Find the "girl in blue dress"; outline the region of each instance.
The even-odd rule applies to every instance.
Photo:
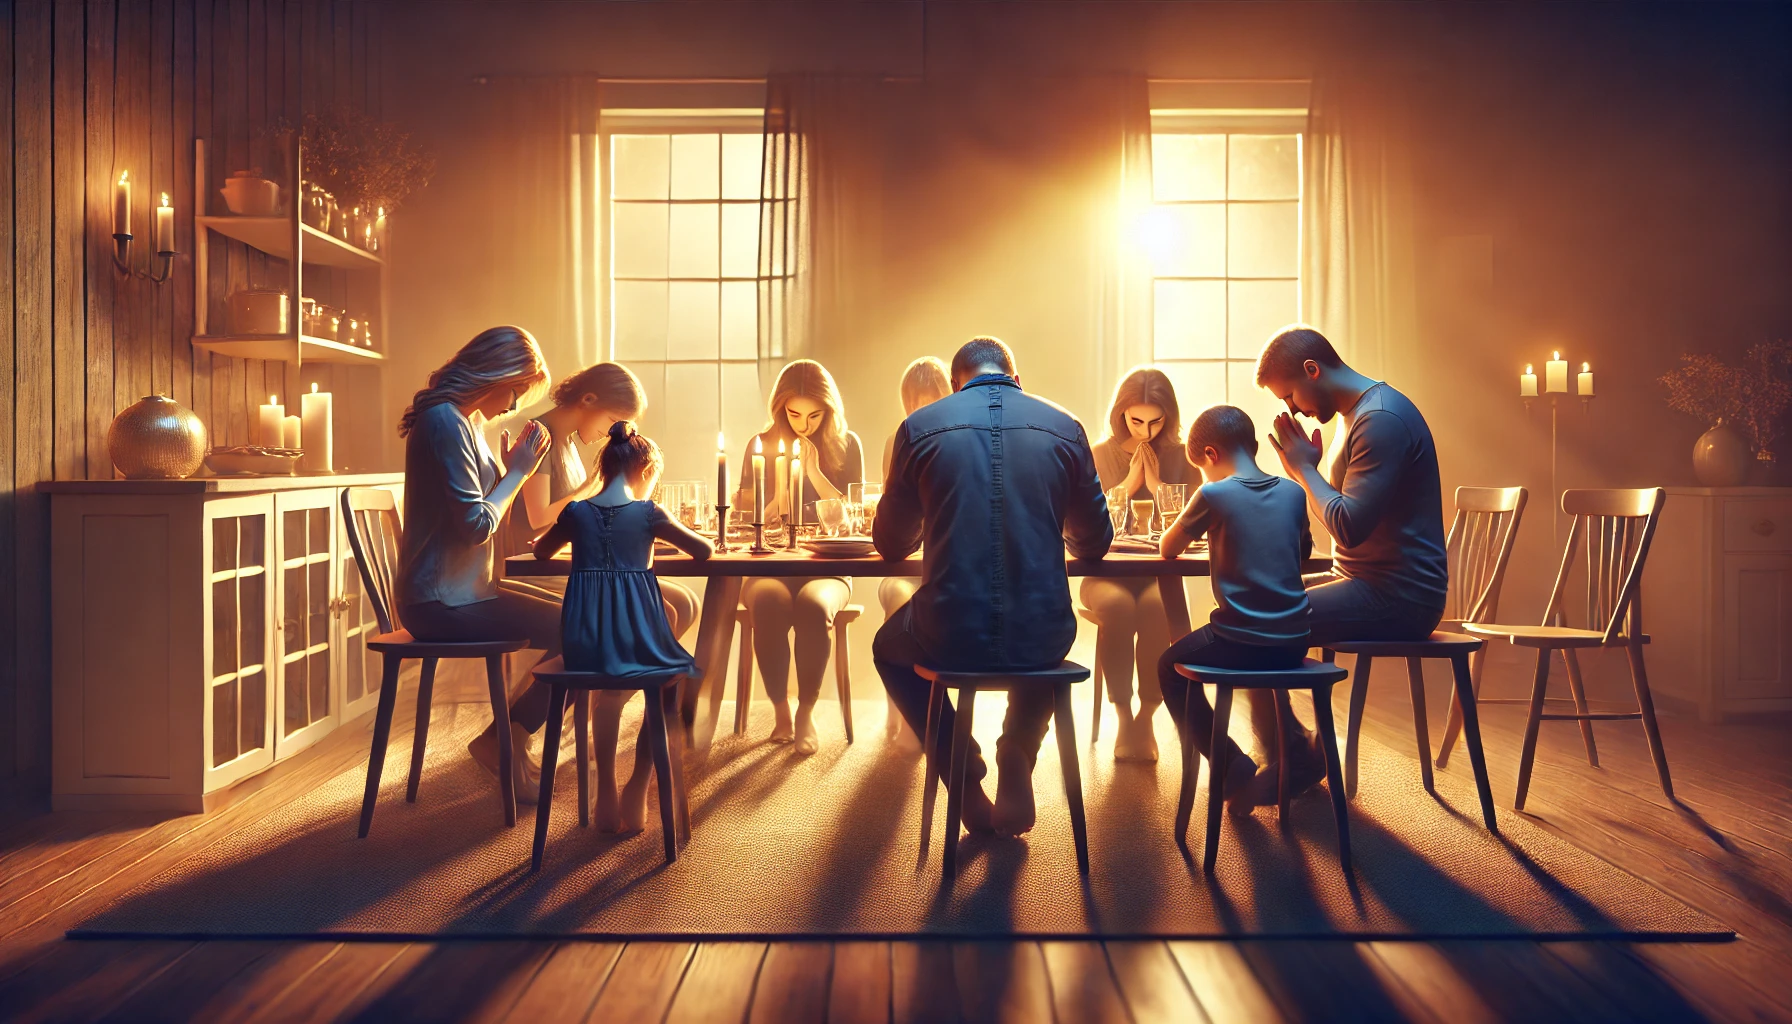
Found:
[[[671,518],[655,503],[634,497],[651,493],[661,471],[662,457],[656,445],[627,422],[614,423],[597,461],[601,488],[590,498],[569,503],[534,547],[536,558],[549,559],[570,542],[572,565],[562,608],[563,656],[567,669],[623,677],[695,672],[694,659],[678,644],[667,617],[660,586],[652,568],[654,538],[665,540],[699,560],[713,554],[710,542]],[[593,751],[599,766],[595,816],[601,831],[639,831],[644,823],[646,786],[651,768],[647,743],[638,741],[635,769],[627,786],[617,794],[615,757],[621,709],[634,694],[629,691],[599,691],[593,710]]]

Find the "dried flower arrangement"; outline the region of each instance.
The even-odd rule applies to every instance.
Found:
[[[357,111],[339,106],[323,113],[307,113],[298,129],[305,154],[305,176],[328,189],[344,207],[360,207],[365,210],[384,209],[388,215],[413,193],[427,185],[435,170],[435,158],[400,127]],[[294,127],[286,124],[279,126],[289,131]]]
[[[1763,461],[1773,461],[1772,446],[1783,434],[1787,409],[1792,408],[1792,342],[1783,339],[1760,343],[1747,350],[1741,366],[1733,366],[1709,354],[1682,355],[1682,366],[1662,376],[1659,381],[1666,387],[1668,407],[1695,417],[1708,425],[1727,421],[1742,433]]]

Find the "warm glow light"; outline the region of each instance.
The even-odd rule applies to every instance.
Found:
[[[318,393],[319,386],[315,381],[309,386],[312,394]]]
[[[279,404],[276,396],[270,393],[268,405],[275,405]]]
[[[754,446],[754,454],[762,454],[763,450],[762,439],[758,437],[755,437]]]
[[[118,182],[119,185],[127,184],[128,180],[128,170],[122,171]]]
[[[1560,361],[1561,358],[1559,350],[1552,353],[1552,361]]]
[[[161,207],[168,208],[171,206],[169,195],[166,193],[161,193]]]
[[[1143,252],[1152,261],[1160,263],[1167,261],[1173,257],[1180,243],[1177,226],[1171,214],[1165,209],[1153,206],[1143,210],[1133,217],[1128,225],[1129,242]]]
[[[1528,375],[1530,374],[1534,374],[1534,368],[1533,364],[1526,364],[1524,372]]]
[[[719,453],[725,451],[725,442],[723,433],[719,431],[717,437],[717,449]]]
[[[1590,363],[1584,361],[1582,367],[1582,372],[1590,372]]]

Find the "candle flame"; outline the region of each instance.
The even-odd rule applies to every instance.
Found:
[[[718,452],[725,452],[725,442],[723,432],[718,431],[717,440],[717,444]]]
[[[1582,367],[1582,372],[1590,372],[1590,363],[1584,361]]]
[[[1560,361],[1560,352],[1555,350],[1552,354],[1552,360],[1556,361]]]
[[[171,206],[169,195],[165,192],[161,194],[161,207],[168,208]]]
[[[780,455],[786,454],[786,441],[780,438],[778,449]]]
[[[318,393],[318,384],[314,382],[310,384],[311,393],[315,394]]]
[[[802,443],[801,439],[798,439],[793,442],[792,453],[792,457],[800,457],[802,450]]]
[[[754,444],[754,452],[756,455],[763,454],[762,438],[755,437]]]
[[[275,405],[279,404],[276,395],[270,394],[269,399],[269,405]]]
[[[120,185],[125,185],[128,180],[128,170],[124,171],[121,171],[120,177],[118,183]]]
[[[1527,375],[1534,375],[1534,364],[1526,364],[1524,373]]]

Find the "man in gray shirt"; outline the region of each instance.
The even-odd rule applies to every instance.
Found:
[[[1306,491],[1309,510],[1334,538],[1334,570],[1304,579],[1311,607],[1309,631],[1315,647],[1342,640],[1417,640],[1427,638],[1441,620],[1449,580],[1437,451],[1427,424],[1412,402],[1392,387],[1358,373],[1343,362],[1327,339],[1313,328],[1297,326],[1278,333],[1265,347],[1259,359],[1256,382],[1286,404],[1289,411],[1276,417],[1271,440],[1287,472]],[[1345,443],[1329,475],[1320,471],[1321,443],[1317,428],[1308,436],[1293,419],[1296,413],[1327,423],[1340,413],[1345,419]],[[1323,764],[1312,744],[1292,747],[1292,780],[1302,789],[1323,777]],[[1267,693],[1251,690],[1253,718],[1259,737],[1273,736],[1275,709]],[[1302,728],[1290,720],[1284,727]]]

